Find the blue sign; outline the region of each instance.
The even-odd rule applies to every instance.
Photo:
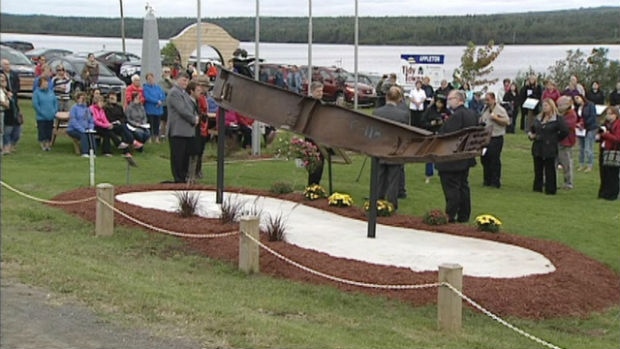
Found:
[[[407,61],[412,64],[444,64],[445,55],[431,55],[409,54],[401,54],[401,59]]]

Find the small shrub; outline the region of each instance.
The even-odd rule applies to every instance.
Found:
[[[425,213],[423,217],[423,221],[425,224],[432,225],[440,225],[447,224],[448,222],[448,217],[444,211],[439,209],[434,209]]]
[[[263,209],[257,205],[258,200],[262,197],[258,196],[254,199],[254,200],[250,206],[246,205],[245,206],[240,214],[240,216],[254,216],[259,217],[262,215]]]
[[[377,200],[376,205],[377,203],[377,215],[380,216],[390,216],[394,213],[395,209],[393,204],[390,202],[386,200]],[[367,213],[370,209],[370,201],[366,200],[363,206],[363,208]]]
[[[269,241],[283,241],[286,230],[285,220],[281,214],[274,216],[269,215],[267,218],[266,225]]]
[[[291,184],[284,182],[277,182],[273,183],[269,191],[275,194],[287,194],[293,192],[293,188]]]
[[[314,184],[313,185],[306,187],[304,191],[304,197],[309,200],[314,200],[327,197],[327,193],[326,192],[320,185]]]
[[[190,217],[196,215],[199,204],[200,197],[200,193],[194,193],[187,191],[183,191],[181,192],[176,192],[175,196],[178,202],[178,207],[177,212],[181,217],[185,218]]]
[[[331,206],[344,207],[348,207],[352,206],[353,202],[353,200],[351,196],[350,195],[336,192],[334,193],[328,197],[328,204]]]
[[[495,233],[499,232],[502,224],[500,220],[493,216],[488,214],[483,214],[485,215],[480,215],[476,217],[475,222],[478,230],[488,232]]]
[[[223,223],[232,223],[237,221],[242,214],[244,206],[245,206],[245,202],[239,200],[235,197],[228,196],[226,199],[224,199],[221,205],[221,212],[220,221]]]

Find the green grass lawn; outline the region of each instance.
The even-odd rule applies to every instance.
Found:
[[[2,275],[28,284],[46,287],[59,294],[78,299],[107,319],[131,326],[147,327],[160,336],[187,336],[202,342],[207,347],[370,348],[534,348],[538,345],[483,315],[466,309],[463,332],[445,333],[437,330],[435,306],[417,307],[382,298],[341,292],[333,288],[304,284],[257,275],[247,276],[237,271],[235,266],[200,256],[183,254],[178,239],[119,226],[112,238],[94,238],[94,224],[67,214],[62,210],[31,201],[2,188]],[[533,168],[529,143],[523,133],[506,137],[503,155],[503,186],[501,190],[482,187],[482,173],[479,165],[471,170],[473,216],[487,212],[501,218],[506,232],[561,242],[603,263],[620,273],[620,202],[610,202],[596,199],[599,181],[598,170],[588,174],[575,173],[575,189],[548,196],[532,192]],[[37,145],[34,118],[29,100],[20,100],[27,122],[17,153],[2,158],[2,180],[28,194],[47,199],[68,190],[89,185],[88,160],[75,156],[70,139],[60,136],[52,152],[42,152]],[[584,319],[566,318],[536,321],[513,318],[506,319],[528,332],[563,348],[617,348],[620,341],[620,310],[620,306]],[[234,162],[226,165],[225,182],[227,186],[267,189],[275,182],[288,182],[297,190],[303,189],[307,175],[290,160]],[[408,164],[406,168],[408,198],[399,202],[399,213],[419,216],[431,208],[444,208],[444,200],[437,176],[428,184],[424,184],[424,164]],[[132,169],[129,178],[130,184],[155,183],[171,178],[168,144],[147,144],[145,153],[134,155],[139,167]],[[351,165],[333,165],[334,190],[351,194],[358,206],[369,191],[369,161],[356,182],[364,161],[364,156],[353,156]],[[116,156],[111,158],[98,157],[96,163],[96,181],[124,185],[128,180],[124,159]],[[202,183],[215,184],[214,144],[209,146]],[[328,186],[326,172],[323,185]]]

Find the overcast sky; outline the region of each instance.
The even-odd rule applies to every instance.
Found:
[[[359,16],[426,16],[507,13],[569,9],[576,9],[582,7],[619,6],[619,0],[571,0],[553,1],[531,0],[452,0],[448,1],[426,0],[358,0]],[[21,14],[42,14],[62,16],[101,17],[120,17],[119,0],[5,0],[0,3],[2,13]],[[256,0],[201,0],[201,17],[229,17],[233,16],[252,17],[256,14]],[[308,16],[308,0],[260,0],[260,16]],[[197,17],[197,0],[151,0],[147,2],[154,8],[157,17]],[[353,16],[355,12],[355,0],[312,0],[312,16]],[[124,0],[124,13],[126,17],[143,17],[147,1],[135,0]]]

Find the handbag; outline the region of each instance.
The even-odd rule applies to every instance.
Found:
[[[620,150],[603,150],[603,154],[602,158],[603,166],[616,167],[620,167]]]

